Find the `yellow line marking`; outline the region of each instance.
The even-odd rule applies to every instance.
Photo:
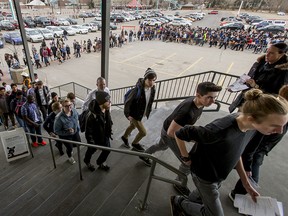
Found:
[[[163,62],[168,60],[170,58],[176,55],[176,53],[173,53],[173,54],[156,63],[151,66],[150,68],[152,68]]]
[[[202,57],[200,58],[195,62],[183,71],[176,76],[179,77],[180,76],[193,67],[203,59],[205,57]]]
[[[138,66],[134,64],[125,63],[117,61],[112,60],[111,62],[118,63],[116,64],[121,64],[136,68],[140,69],[144,71],[148,68],[144,67]],[[177,77],[176,75],[169,73],[161,71],[160,72],[157,68],[156,73],[159,74],[157,73],[162,74],[168,75],[173,77]]]
[[[228,68],[226,72],[228,74],[229,74],[234,64],[234,62],[232,62]],[[224,82],[224,78],[226,77],[224,77],[220,80],[219,81],[217,84],[217,85],[222,86],[223,86]]]
[[[134,56],[123,61],[122,62],[122,63],[126,62],[130,60],[138,57],[148,53],[154,50],[152,49],[151,49],[147,51]]]

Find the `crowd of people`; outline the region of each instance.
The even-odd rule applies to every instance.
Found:
[[[156,39],[203,46],[207,42],[209,46],[230,47],[235,50],[252,49],[256,40],[270,44],[264,56],[259,57],[249,72],[250,79],[246,80],[247,90],[243,91],[230,107],[230,113],[238,107],[239,111],[213,121],[205,126],[193,126],[201,115],[203,108],[209,106],[214,103],[222,87],[210,82],[203,82],[198,84],[196,94],[180,103],[164,122],[161,132],[161,138],[159,142],[146,149],[141,143],[142,138],[148,135],[143,122],[143,118],[149,118],[154,100],[157,74],[151,67],[146,70],[143,77],[139,78],[133,89],[125,94],[124,114],[129,123],[121,138],[123,142],[123,146],[133,151],[144,152],[150,154],[170,148],[178,159],[180,164],[179,169],[187,175],[191,174],[196,189],[191,192],[187,186],[173,185],[182,196],[172,196],[170,200],[174,215],[224,215],[219,195],[219,187],[234,167],[237,171],[240,179],[229,195],[230,199],[235,200],[235,194],[244,194],[249,193],[254,201],[259,194],[248,179],[253,178],[255,182],[259,182],[259,171],[265,155],[272,150],[283,137],[287,131],[288,111],[288,58],[286,54],[288,50],[287,44],[278,41],[286,40],[285,36],[277,37],[265,34],[256,34],[253,29],[245,31],[221,31],[202,28],[188,29],[194,33],[186,33],[187,28],[177,27],[170,27],[164,25],[156,28],[141,26],[138,32],[123,32],[123,37],[127,36],[128,43],[138,39],[142,41]],[[13,127],[17,127],[15,117],[19,125],[27,131],[41,135],[41,124],[51,137],[60,137],[64,142],[55,142],[60,154],[64,155],[63,144],[66,148],[68,160],[72,165],[76,162],[73,156],[73,145],[64,140],[81,141],[80,134],[81,122],[75,106],[75,96],[73,92],[68,93],[66,98],[60,100],[55,92],[50,92],[49,88],[40,81],[33,83],[28,80],[26,74],[23,74],[23,85],[27,87],[20,90],[15,83],[8,86],[5,82],[0,89],[0,110],[4,120],[4,127],[8,130],[8,120],[10,119]],[[88,144],[110,147],[111,145],[113,119],[110,114],[111,103],[110,92],[103,77],[99,77],[96,82],[96,87],[87,96],[82,107],[85,137]],[[50,43],[50,51],[44,40],[41,45],[42,55],[40,55],[39,64],[42,57],[47,67],[50,63],[51,54],[61,62],[68,59],[67,46],[61,39]],[[103,149],[96,162],[98,168],[107,172],[110,168],[106,162],[109,156],[110,151]],[[84,162],[90,171],[95,171],[95,165],[90,161],[97,148],[88,147],[85,154]],[[77,58],[81,52],[89,52],[93,44],[89,40],[84,48],[75,40],[74,53]],[[47,143],[40,137],[31,136],[33,148]],[[113,41],[113,34],[109,36],[112,42],[111,47],[120,45],[119,35],[114,35],[117,41]],[[195,141],[193,148],[188,153],[185,141]],[[129,138],[131,132],[135,129],[139,130],[130,145]],[[151,166],[151,159],[143,157],[139,157],[147,166]],[[64,56],[60,49],[65,47],[66,51]],[[33,49],[34,60],[38,52]],[[57,53],[51,51],[54,46]],[[245,43],[236,41],[244,39]],[[57,56],[58,49],[61,54]]]

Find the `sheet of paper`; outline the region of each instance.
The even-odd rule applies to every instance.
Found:
[[[238,78],[234,83],[227,87],[227,89],[233,92],[236,92],[244,90],[249,88],[245,83],[247,80],[251,78],[251,77],[245,74],[244,74]]]
[[[234,206],[238,208],[238,212],[242,214],[245,214],[255,216],[284,216],[283,209],[283,204],[279,202],[275,199],[274,198],[261,196],[257,197],[257,202],[255,203],[249,195],[244,195],[236,194],[234,202]]]

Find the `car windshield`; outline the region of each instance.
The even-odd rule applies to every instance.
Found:
[[[56,31],[63,31],[59,28],[54,28],[51,30]]]
[[[44,29],[40,31],[42,31],[42,33],[52,33],[48,30]]]
[[[36,30],[31,30],[33,31],[29,31],[27,32],[31,35],[36,35],[40,33]]]
[[[20,33],[18,33],[14,32],[16,33],[11,33],[9,34],[11,38],[13,38],[20,37]]]

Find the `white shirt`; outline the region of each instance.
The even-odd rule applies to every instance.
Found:
[[[98,88],[95,89],[89,92],[82,106],[82,112],[88,109],[88,107],[90,103],[93,99],[96,99],[96,93],[98,90]],[[105,87],[104,90],[106,92],[110,95],[110,91],[108,87]]]
[[[145,107],[144,116],[146,116],[146,113],[150,98],[151,94],[151,88],[146,88],[144,89],[145,91],[146,104]]]

